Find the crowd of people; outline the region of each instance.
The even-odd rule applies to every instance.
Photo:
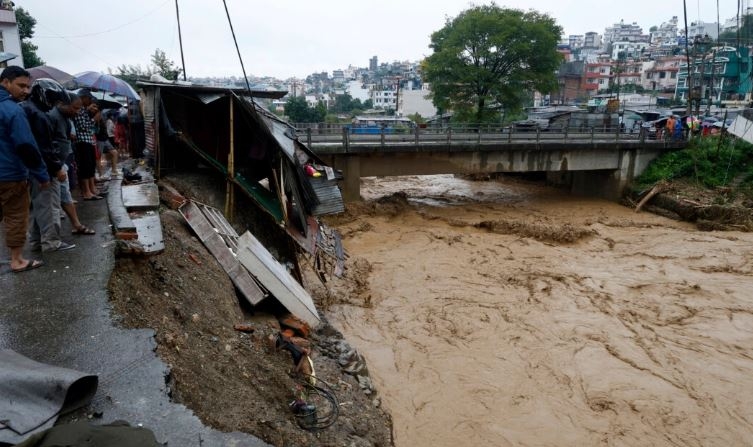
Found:
[[[61,222],[66,216],[70,222],[72,236],[95,235],[95,230],[83,224],[77,214],[77,203],[71,191],[77,190],[82,201],[102,200],[105,191],[100,191],[97,180],[122,175],[118,167],[119,147],[126,151],[126,137],[116,111],[109,112],[100,110],[95,97],[88,88],[71,93],[53,79],[32,79],[27,71],[17,66],[9,66],[0,73],[0,218],[4,224],[5,242],[11,254],[10,265],[11,271],[17,273],[27,271],[45,265],[42,259],[26,259],[23,252],[28,241],[31,251],[46,252],[71,250],[77,246],[68,238],[64,238]],[[110,171],[107,175],[101,156],[109,161]]]

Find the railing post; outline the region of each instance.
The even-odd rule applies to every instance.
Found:
[[[508,143],[511,143],[512,135],[513,126],[511,125],[509,125],[508,128]]]
[[[481,138],[482,130],[481,125],[479,125],[477,129],[477,143],[479,146],[481,142]]]
[[[566,125],[564,129],[564,141],[567,141],[568,137],[569,126]]]
[[[646,134],[645,130],[642,125],[639,130],[639,140],[641,144],[645,143],[645,134]]]
[[[349,152],[349,130],[345,125],[342,129],[343,146],[345,151],[345,152]]]
[[[621,130],[621,126],[618,124],[615,135],[615,141],[619,141],[620,132]]]
[[[380,133],[381,145],[382,149],[384,149],[385,143],[385,127],[383,124],[380,129]]]
[[[415,138],[415,143],[416,147],[419,147],[419,136],[420,128],[417,124],[414,130]]]
[[[310,127],[307,127],[306,131],[307,139],[307,146],[310,148],[308,149],[312,149],[312,131]]]
[[[451,145],[452,135],[452,128],[450,125],[447,130],[447,143],[449,147]]]
[[[540,143],[540,129],[537,125],[536,130],[536,138],[537,148]]]
[[[592,125],[591,130],[591,143],[593,146],[594,142],[594,133],[595,129]]]

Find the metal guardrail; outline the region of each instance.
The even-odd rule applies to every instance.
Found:
[[[299,124],[295,126],[298,137],[312,149],[341,147],[347,152],[351,147],[364,146],[398,147],[417,146],[490,145],[532,143],[540,144],[557,143],[638,142],[644,143],[650,136],[643,127],[633,132],[607,127],[540,129],[521,129],[508,126],[504,127],[488,125],[457,125],[438,127],[356,127],[345,124],[318,123],[320,124]]]

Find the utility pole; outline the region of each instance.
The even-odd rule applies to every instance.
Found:
[[[178,28],[179,40],[181,59],[182,64],[183,80],[186,81],[187,79],[184,57],[183,47],[182,43],[182,39],[181,28],[179,11],[178,0],[175,0],[175,4],[177,21]]]
[[[690,55],[689,50],[689,46],[687,14],[687,9],[686,0],[683,0],[684,16],[685,36],[685,40],[686,60],[687,66],[686,85],[688,86],[687,105],[687,116],[691,115],[692,111],[692,107],[691,94],[693,88],[692,79],[692,69]]]

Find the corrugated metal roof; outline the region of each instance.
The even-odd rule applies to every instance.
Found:
[[[311,186],[317,198],[319,203],[311,209],[313,215],[317,216],[342,213],[345,211],[344,204],[340,190],[337,184],[336,180],[329,180],[324,176],[316,178],[314,177],[305,177]]]
[[[199,92],[225,92],[229,91],[233,92],[237,95],[248,96],[249,92],[246,88],[228,87],[218,87],[199,85],[185,85],[166,83],[161,83],[145,81],[137,81],[137,86],[149,88],[174,89],[179,90],[188,90],[194,93]],[[252,89],[249,96],[261,98],[279,99],[285,96],[289,92],[285,91],[255,90]]]

